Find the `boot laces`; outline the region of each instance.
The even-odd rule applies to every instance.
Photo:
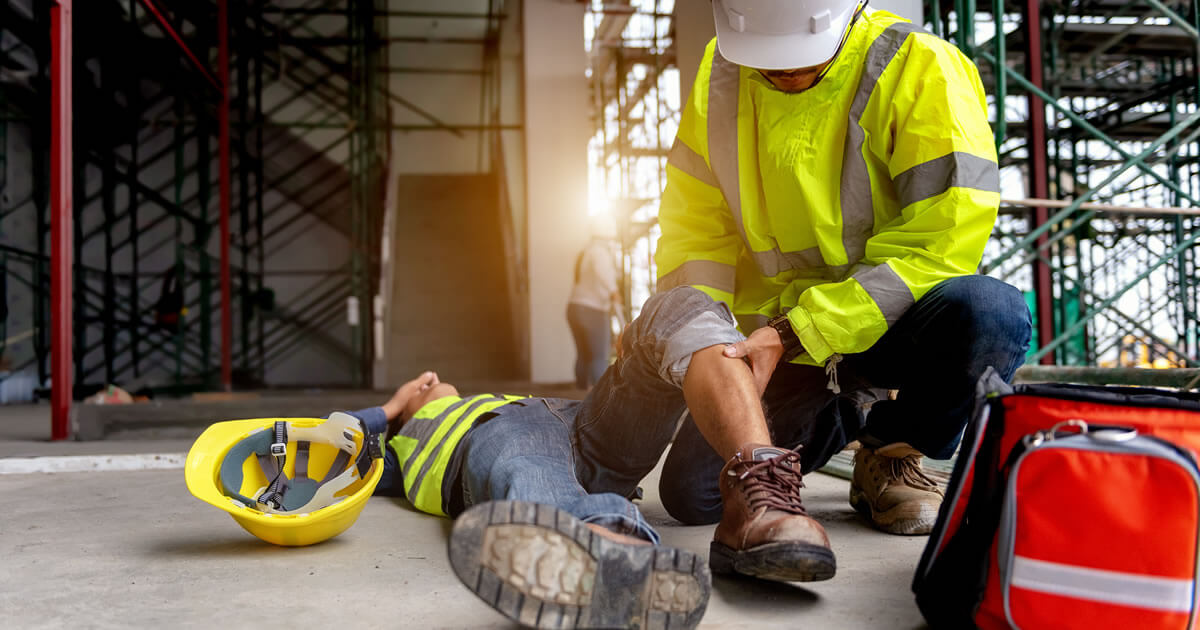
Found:
[[[792,466],[800,460],[796,450],[790,450],[770,459],[750,463],[737,478],[745,482],[745,490],[752,510],[762,507],[779,510],[795,514],[807,515],[807,511],[802,504],[799,490],[805,487],[801,474]]]
[[[921,455],[909,455],[902,457],[893,457],[880,456],[886,463],[886,468],[889,480],[897,480],[910,487],[924,490],[937,491],[939,487],[937,482],[924,473],[921,463]]]

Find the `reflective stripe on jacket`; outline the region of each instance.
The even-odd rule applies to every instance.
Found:
[[[418,510],[441,516],[447,515],[448,500],[451,494],[448,485],[453,483],[455,475],[446,475],[457,447],[470,428],[485,414],[522,397],[516,396],[495,396],[484,394],[465,398],[447,396],[428,403],[400,428],[399,432],[388,443],[398,457],[405,495]]]
[[[999,199],[999,174],[983,88],[976,67],[955,47],[888,12],[869,11],[853,26],[843,50],[817,85],[795,95],[779,91],[755,70],[727,62],[709,42],[668,159],[667,180],[659,215],[662,232],[656,255],[659,291],[689,284],[730,305],[745,334],[765,324],[766,319],[785,310],[805,349],[796,362],[819,364],[835,354],[868,350],[913,303],[943,279],[975,273],[996,218]]]

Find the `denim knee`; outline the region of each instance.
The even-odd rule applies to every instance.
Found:
[[[1013,286],[991,277],[979,275],[968,275],[947,280],[936,288],[940,293],[940,299],[949,307],[961,314],[964,323],[977,326],[985,325],[999,333],[1007,333],[1019,337],[1030,329],[1030,314],[1022,293]]]
[[[705,525],[719,522],[722,514],[722,501],[718,485],[719,472],[710,471],[713,466],[705,465],[704,458],[698,457],[677,457],[667,456],[659,481],[659,492],[661,501],[668,514],[685,525]],[[720,464],[719,460],[715,465],[719,471]]]
[[[948,280],[938,287],[941,291],[941,298],[958,316],[976,362],[992,365],[1007,381],[1023,360],[1028,348],[1032,333],[1031,315],[1022,293],[1011,285],[987,276],[971,275]]]
[[[722,515],[723,505],[718,492],[715,496],[694,492],[692,487],[670,481],[665,476],[660,479],[659,487],[661,503],[670,516],[685,525],[708,525],[720,522]]]

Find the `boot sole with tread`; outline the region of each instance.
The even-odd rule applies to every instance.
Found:
[[[704,560],[692,552],[663,546],[621,544],[596,533],[574,516],[548,505],[517,501],[497,501],[476,505],[455,519],[449,543],[450,563],[460,581],[491,607],[524,627],[567,629],[615,628],[666,630],[694,628],[702,619],[711,591],[711,574]]]

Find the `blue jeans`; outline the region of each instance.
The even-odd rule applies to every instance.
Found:
[[[626,498],[633,492],[619,494],[606,491],[600,481],[604,477],[593,472],[601,468],[576,451],[576,418],[581,402],[562,399],[529,398],[507,404],[497,409],[468,432],[458,448],[462,449],[461,489],[464,508],[492,500],[520,500],[555,506],[586,522],[600,524],[614,531],[658,543],[659,537],[634,504]],[[394,452],[388,447],[385,457],[384,472],[375,494],[389,496],[404,496],[399,463]]]
[[[567,318],[577,351],[575,366],[576,386],[580,389],[587,389],[597,383],[603,373],[608,368],[609,350],[611,339],[611,325],[607,311],[575,303],[568,303]]]
[[[930,457],[947,458],[953,454],[973,404],[975,382],[989,365],[1008,381],[1024,359],[1031,333],[1030,315],[1020,291],[991,277],[974,275],[949,279],[934,287],[907,311],[871,349],[845,357],[837,369],[841,394],[831,392],[822,367],[782,364],[773,375],[764,396],[764,408],[775,443],[790,448],[800,447],[804,472],[818,468],[855,437],[878,443],[907,442]],[[625,496],[654,467],[686,411],[680,383],[692,351],[742,339],[727,308],[696,289],[681,287],[652,297],[622,337],[622,358],[612,366],[580,405],[575,422],[580,463],[596,488]],[[724,463],[705,441],[690,417],[684,419],[659,479],[662,501],[670,514],[687,525],[719,522],[722,509],[717,477]],[[899,389],[897,400],[886,400],[886,389]]]

